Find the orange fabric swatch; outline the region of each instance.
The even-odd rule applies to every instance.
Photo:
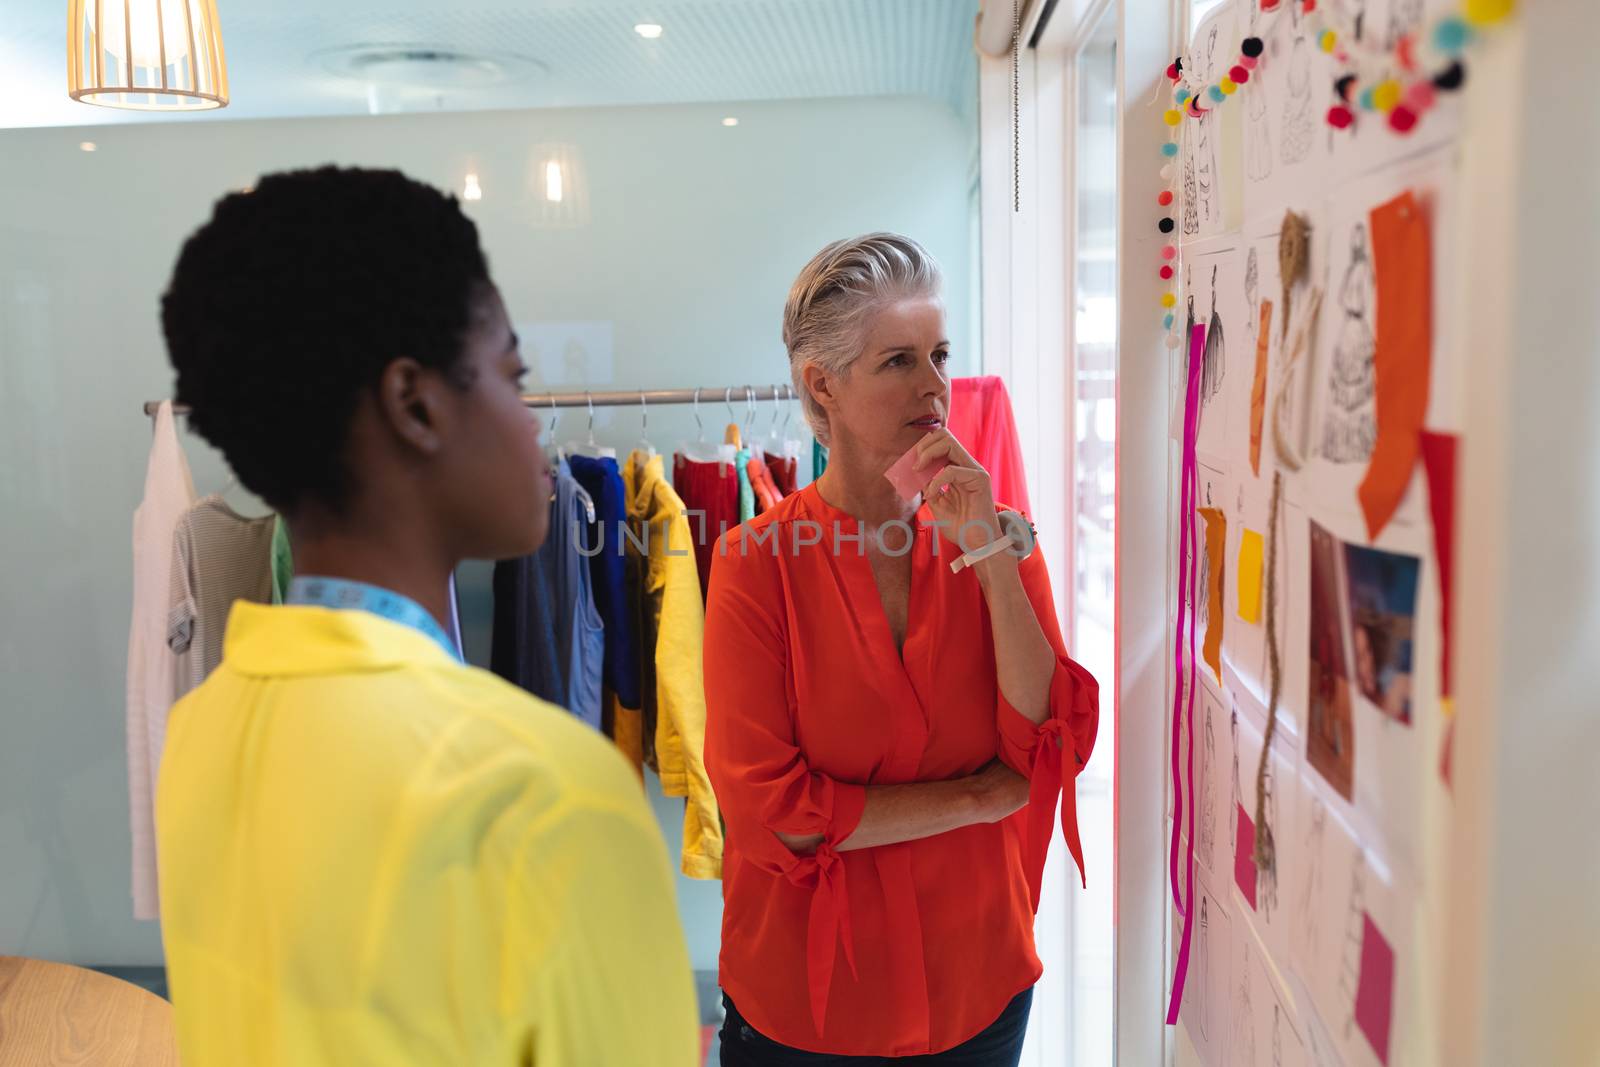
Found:
[[[1209,564],[1208,587],[1208,619],[1202,655],[1205,663],[1212,668],[1219,686],[1222,682],[1220,667],[1220,650],[1223,636],[1224,618],[1224,561],[1226,534],[1226,522],[1224,514],[1219,508],[1204,507],[1197,510],[1206,523],[1206,540],[1205,549]]]
[[[1427,409],[1431,355],[1431,253],[1428,224],[1422,208],[1410,190],[1370,212],[1376,288],[1375,370],[1377,440],[1358,494],[1371,539],[1375,539],[1396,510],[1410,481],[1419,453],[1419,436]]]
[[[1266,396],[1268,357],[1272,303],[1268,300],[1261,300],[1260,307],[1255,368],[1251,395],[1250,430],[1250,458],[1253,474],[1260,476],[1260,458]]]

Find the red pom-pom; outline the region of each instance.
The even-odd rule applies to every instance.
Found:
[[[1303,0],[1303,14],[1309,14],[1315,11],[1317,0]]]
[[[1350,108],[1341,105],[1337,105],[1329,109],[1327,116],[1327,122],[1336,129],[1344,129],[1350,126],[1355,118]]]
[[[1160,277],[1164,280],[1168,280],[1172,278],[1174,274],[1173,268],[1168,265],[1163,265],[1160,270]]]
[[[1158,204],[1162,206],[1166,206],[1172,203],[1173,195],[1171,191],[1162,191],[1158,196]]]
[[[1418,120],[1418,114],[1403,104],[1395,107],[1389,114],[1389,123],[1392,129],[1400,133],[1407,133],[1414,128]]]
[[[1175,63],[1174,64],[1170,64],[1166,71],[1166,75],[1171,80],[1176,82],[1179,78],[1179,72]]]
[[[1247,83],[1250,77],[1250,73],[1246,68],[1241,65],[1235,65],[1230,69],[1229,74],[1230,79],[1236,83],[1241,85]]]

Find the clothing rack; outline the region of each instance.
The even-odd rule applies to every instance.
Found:
[[[742,399],[747,403],[798,399],[791,386],[740,386],[706,387],[683,389],[615,391],[572,391],[523,395],[523,403],[529,408],[625,406],[637,404],[647,409],[650,404],[685,404],[719,400],[729,404]],[[143,405],[144,414],[152,417],[158,412],[161,401],[150,401]],[[173,404],[173,412],[177,415],[188,414],[188,405]]]

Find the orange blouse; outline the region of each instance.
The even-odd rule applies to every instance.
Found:
[[[824,1054],[900,1056],[941,1052],[976,1036],[1043,973],[1033,942],[1034,913],[1058,795],[1064,839],[1082,871],[1073,787],[1063,790],[1090,755],[1098,719],[1097,682],[1064,651],[1043,560],[1037,551],[1021,564],[1021,580],[1058,661],[1049,689],[1049,717],[1041,727],[1013,708],[1000,692],[987,605],[973,569],[950,573],[956,550],[939,536],[925,505],[916,515],[908,625],[901,657],[897,653],[856,519],[824,502],[813,484],[722,537],[713,565],[705,623],[706,765],[727,824],[720,981],[754,1028],[781,1044]],[[1031,781],[1029,805],[1010,818],[890,846],[837,852],[860,821],[868,785],[945,780],[974,773],[997,756]],[[825,836],[813,855],[796,854],[775,833]],[[884,542],[893,551],[903,540],[891,529]]]

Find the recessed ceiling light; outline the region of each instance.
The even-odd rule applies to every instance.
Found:
[[[79,144],[80,149],[85,152],[93,152],[97,150],[97,146],[95,142],[86,141]]]
[[[646,23],[636,24],[634,29],[637,34],[646,39],[655,39],[661,37],[663,32],[663,28],[660,24]]]
[[[462,200],[477,201],[484,198],[477,173],[469,173],[465,176]]]
[[[739,125],[739,118],[730,116],[724,118],[722,121],[722,125],[726,127],[735,127]]]

